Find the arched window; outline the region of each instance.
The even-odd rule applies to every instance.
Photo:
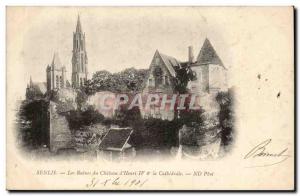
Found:
[[[150,78],[149,81],[149,86],[154,86],[153,81],[154,80]]]
[[[56,88],[59,88],[59,78],[57,74],[56,77]]]
[[[163,76],[163,72],[161,68],[160,67],[156,67],[153,72],[153,74],[155,78],[155,84],[158,85],[162,84]]]
[[[61,75],[60,77],[60,87],[63,88],[64,86],[63,79]]]
[[[82,66],[84,66],[84,62],[83,64],[84,57],[82,53],[81,56],[81,71],[83,72],[84,71],[84,67]]]
[[[166,76],[164,77],[165,85],[169,85],[169,80],[168,76]]]
[[[81,77],[80,80],[80,86],[83,86],[82,79]]]

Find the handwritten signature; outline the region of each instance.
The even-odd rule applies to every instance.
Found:
[[[134,187],[143,187],[146,183],[149,180],[147,179],[142,179],[144,180],[138,179],[121,179],[120,177],[104,179],[97,178],[93,177],[90,182],[86,184],[86,187],[89,188],[94,188],[98,185],[99,186],[104,186],[102,187],[109,186],[117,186]]]
[[[272,139],[268,139],[262,142],[257,145],[247,153],[244,157],[244,159],[254,159],[258,158],[271,159],[276,160],[264,164],[252,166],[251,166],[247,168],[260,167],[265,167],[275,165],[283,162],[290,158],[290,155],[287,154],[288,148],[284,148],[284,149],[277,152],[269,152],[271,151],[267,148],[270,148],[269,145],[272,141]]]

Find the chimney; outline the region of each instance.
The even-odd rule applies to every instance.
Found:
[[[189,63],[193,63],[194,59],[193,52],[193,48],[194,47],[190,46],[188,48],[188,61]]]

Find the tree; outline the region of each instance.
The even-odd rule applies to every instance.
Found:
[[[105,70],[100,70],[102,71],[96,71],[98,72],[94,73],[91,80],[87,80],[83,88],[86,94],[90,95],[95,93],[96,92],[100,91],[104,91],[111,87],[112,82],[113,84],[112,78],[112,74],[109,72]]]
[[[196,79],[196,77],[193,73],[193,72],[190,67],[186,66],[185,66],[176,70],[175,88],[175,89],[177,92],[182,94],[187,92],[187,86],[188,82]]]
[[[221,133],[222,145],[227,146],[228,146],[233,143],[234,131],[234,102],[233,104],[234,89],[230,88],[227,92],[219,92],[217,96],[216,97],[217,102],[220,104],[220,111],[218,115],[219,120],[222,132]]]
[[[35,147],[43,145],[48,145],[49,143],[49,116],[48,109],[49,105],[47,101],[43,100],[35,100],[31,101],[23,101],[20,108],[18,115],[18,119],[17,123],[19,128],[19,134],[21,141],[21,143],[28,147]]]
[[[93,76],[92,79],[87,81],[83,89],[88,95],[94,94],[95,92],[104,91],[119,92],[117,93],[124,92],[131,92],[135,93],[141,91],[143,87],[143,83],[148,73],[148,69],[142,69],[128,68],[123,71],[116,73],[111,74],[110,72],[104,70],[96,72]]]
[[[86,111],[74,110],[73,110],[65,114],[69,124],[69,128],[73,130],[77,130],[83,127],[84,126],[88,126],[92,124],[100,123],[100,122],[104,121],[104,116],[97,111],[91,106],[89,106]]]

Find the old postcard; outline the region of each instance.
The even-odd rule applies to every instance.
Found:
[[[6,7],[7,105],[7,190],[284,190],[291,191],[295,189],[294,78],[294,7]]]

